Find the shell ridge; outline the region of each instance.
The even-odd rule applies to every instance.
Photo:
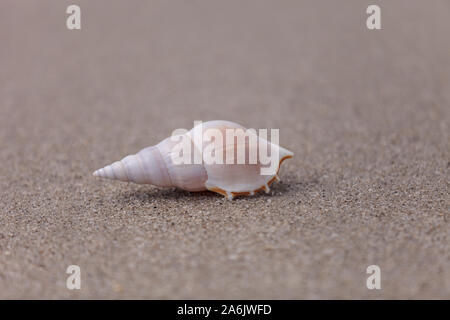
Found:
[[[122,161],[126,158],[123,159],[121,160],[120,161],[125,169],[125,173],[128,179],[128,181],[132,181],[131,177],[132,178],[131,172],[130,172],[128,167],[126,163]]]
[[[170,172],[167,165],[164,160],[163,155],[162,157],[161,151],[158,145],[156,147],[158,151],[159,152],[157,152],[160,159],[163,164],[163,165],[165,169],[171,185],[173,186],[173,182],[172,178],[170,174]]]
[[[142,171],[144,176],[146,180],[147,181],[151,181],[149,174],[145,169],[145,165],[144,167],[141,156],[138,152],[137,154],[135,154],[137,161],[138,164],[141,170],[141,173]]]
[[[118,161],[122,167],[123,170],[125,174],[127,181],[130,181],[130,176],[129,176],[125,165],[121,160],[119,161]]]

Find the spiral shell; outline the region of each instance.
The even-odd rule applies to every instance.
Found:
[[[176,187],[190,191],[198,191],[209,190],[223,195],[230,199],[240,195],[252,195],[261,190],[270,191],[270,186],[275,180],[279,180],[278,173],[281,163],[286,159],[293,157],[293,153],[256,135],[253,131],[247,130],[242,126],[233,122],[217,120],[203,123],[180,135],[173,135],[165,139],[156,145],[142,149],[137,153],[126,157],[94,172],[93,176],[141,184],[150,184],[162,187]],[[262,174],[263,170],[267,170],[269,166],[263,160],[261,150],[270,150],[270,156],[277,155],[274,169],[267,174]],[[242,158],[245,150],[245,162],[235,161]],[[219,137],[226,137],[221,144]],[[180,140],[185,142],[182,149]],[[234,135],[230,138],[226,135],[230,133]],[[181,162],[176,160],[182,159],[186,160]],[[202,139],[199,143],[198,136]]]

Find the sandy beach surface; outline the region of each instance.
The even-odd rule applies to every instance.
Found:
[[[0,298],[187,298],[192,299],[235,298],[274,299],[325,298],[450,298],[450,2],[442,1],[202,1],[80,1],[82,30],[66,29],[66,9],[73,1],[0,1]],[[280,172],[281,182],[275,184],[270,193],[228,201],[218,194],[206,192],[196,193],[96,179],[92,171],[164,139],[176,128],[191,128],[195,120],[230,120],[252,128],[280,128],[280,144],[294,152],[296,158],[285,161]],[[374,2],[381,6],[382,30],[369,31],[366,27],[366,7]],[[366,267],[377,264],[381,269],[381,290],[366,289]],[[78,265],[81,269],[81,290],[66,289],[67,266]]]

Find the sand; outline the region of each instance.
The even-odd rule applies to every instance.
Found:
[[[0,9],[0,298],[203,298],[301,299],[306,298],[450,298],[450,53],[450,6],[448,1],[376,1],[382,7],[382,30],[369,31],[365,25],[367,1],[77,1],[82,11],[82,30],[67,30],[65,9],[72,1],[2,1]],[[228,119],[253,128],[280,128],[280,143],[295,153],[295,158],[285,161],[279,174],[283,182],[275,184],[271,193],[229,201],[210,192],[196,193],[96,179],[91,175],[94,170],[164,139],[176,128],[191,128],[194,120]],[[381,290],[366,289],[366,267],[377,264],[381,269]],[[78,265],[81,269],[81,290],[66,289],[67,266]]]

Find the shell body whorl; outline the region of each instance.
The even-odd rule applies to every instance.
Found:
[[[243,133],[246,129],[240,125],[232,122],[219,120],[206,122],[200,126],[196,126],[179,138],[186,138],[191,147],[188,152],[183,151],[183,156],[188,159],[194,160],[196,151],[201,153],[201,163],[193,161],[186,163],[174,163],[174,153],[179,153],[177,146],[178,141],[170,136],[154,146],[145,148],[133,155],[127,156],[123,159],[94,172],[94,176],[141,184],[150,184],[162,187],[176,187],[190,191],[196,191],[209,190],[222,194],[231,199],[238,195],[251,195],[260,190],[269,191],[269,185],[274,181],[279,179],[277,174],[280,166],[284,160],[293,156],[292,152],[255,135],[247,132],[247,136],[239,141],[238,135]],[[276,171],[272,174],[262,175],[261,170],[264,166],[261,162],[258,151],[261,145],[276,151],[278,158]],[[213,144],[213,140],[202,141],[200,145],[196,139],[199,135],[203,137],[208,130],[222,134],[225,138],[227,129],[236,130],[237,134],[233,139],[225,139],[223,145],[218,146]],[[229,163],[227,156],[236,159],[236,147],[241,147],[245,152],[246,159],[250,159],[250,153],[255,151],[258,155],[253,163]],[[223,161],[219,163],[207,161],[207,155],[223,155]],[[260,143],[256,146],[250,143],[252,137]]]
[[[166,166],[166,170],[171,181],[171,185],[188,191],[201,191],[206,190],[205,186],[205,182],[207,179],[207,174],[205,169],[202,164],[174,164],[172,160],[172,155],[176,142],[173,142],[170,137],[165,139],[157,145],[157,147],[163,159],[163,161]]]

